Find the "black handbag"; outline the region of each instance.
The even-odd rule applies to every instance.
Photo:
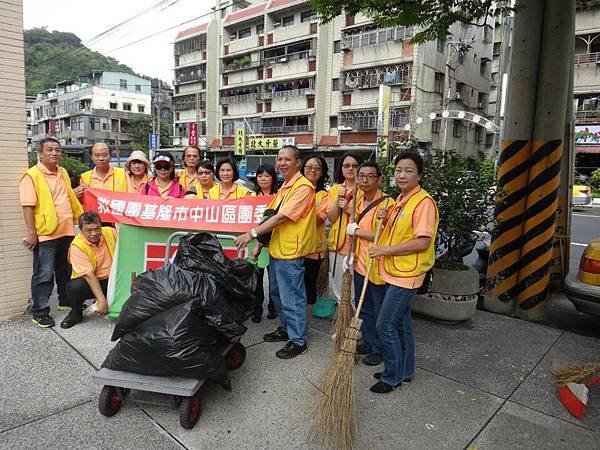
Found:
[[[265,210],[263,214],[263,218],[261,219],[260,224],[262,224],[272,217],[278,213],[279,208],[280,204],[276,209],[269,208]],[[259,243],[265,246],[268,246],[272,235],[272,230],[270,232],[263,234],[257,236],[256,239]]]

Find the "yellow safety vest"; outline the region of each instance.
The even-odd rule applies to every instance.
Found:
[[[316,252],[320,254],[324,252],[324,248],[325,244],[324,242],[325,238],[324,234],[325,232],[325,221],[317,226],[317,236],[316,234],[317,241],[316,248]],[[328,192],[323,190],[323,191],[316,192],[315,197],[315,207],[316,207],[315,211],[317,211],[320,205],[328,195]]]
[[[379,240],[378,245],[391,246],[412,240],[416,238],[412,227],[414,210],[422,201],[428,198],[435,202],[429,194],[424,190],[420,189],[408,199],[401,209],[394,210],[385,227]],[[435,239],[439,220],[436,216],[434,231],[429,247],[425,250],[415,254],[396,256],[385,256],[383,261],[385,271],[390,275],[394,277],[401,278],[416,277],[425,273],[432,267],[435,261]]]
[[[30,168],[23,176],[29,176],[33,182],[37,197],[37,203],[34,210],[36,233],[39,236],[51,235],[58,227],[58,218],[49,185],[40,169],[35,165]],[[73,213],[73,220],[76,224],[83,211],[82,207],[75,195],[71,187],[71,182],[67,172],[64,168],[59,167],[60,174],[64,181]]]
[[[72,241],[71,245],[79,249],[84,252],[89,259],[95,271],[97,264],[96,254],[90,245],[86,242],[81,233],[80,233]],[[113,257],[116,244],[116,240],[114,230],[110,227],[102,227],[102,234],[107,244],[110,256]],[[73,271],[72,272],[71,279],[78,278],[80,275]]]
[[[347,239],[346,230],[350,218],[348,214],[341,212],[341,222],[339,217],[331,224],[328,241],[328,249],[331,251],[337,251],[343,248],[346,240]],[[342,185],[340,184],[335,184],[329,191],[330,205],[334,203],[337,204],[340,189]],[[357,200],[363,195],[361,190],[359,189],[356,196]],[[358,189],[357,184],[354,189]]]
[[[308,214],[295,222],[289,220],[273,229],[269,247],[270,256],[277,259],[287,260],[300,258],[315,252],[317,244],[317,238],[316,215],[314,203]],[[309,186],[314,190],[314,186],[304,176],[300,176],[283,197],[280,190],[270,203],[269,208],[276,208],[283,205],[288,198],[301,186]]]
[[[187,182],[187,169],[183,169],[179,174],[178,178],[179,184],[187,190],[193,186],[197,181],[198,183],[197,176],[196,177],[196,178],[188,187]]]
[[[235,186],[234,195],[233,199],[240,199],[246,197],[252,192],[240,185],[234,182]],[[220,184],[215,184],[209,191],[209,198],[212,200],[220,200]]]
[[[113,186],[112,191],[119,192],[127,192],[127,182],[125,168],[113,167]],[[92,170],[80,174],[82,182],[88,186],[92,185],[91,184]]]

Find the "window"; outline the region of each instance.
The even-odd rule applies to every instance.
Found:
[[[145,106],[143,105],[138,105],[138,113],[144,113],[145,111]]]
[[[137,92],[141,92],[141,85],[137,84],[135,86],[135,91]]]
[[[500,55],[501,51],[501,47],[502,43],[500,42],[495,42],[493,45],[493,55],[494,57],[498,57]]]
[[[291,16],[287,16],[282,18],[282,26],[285,27],[290,26],[294,24],[294,17],[292,14]]]
[[[483,139],[484,129],[483,127],[477,126],[476,125],[475,132],[475,142],[477,143],[481,143]]]
[[[264,24],[258,24],[256,27],[256,34],[259,35],[264,34]]]
[[[338,126],[338,120],[337,116],[330,116],[329,119],[329,127],[332,128],[337,128]]]
[[[332,80],[332,91],[339,91],[339,78],[335,78],[333,79]]]
[[[117,109],[117,103],[110,102],[109,105],[110,109],[115,110]]]
[[[444,74],[440,72],[436,72],[434,78],[434,92],[441,94],[443,94],[444,84]]]
[[[131,103],[123,103],[123,111],[130,111],[132,110],[132,106]]]
[[[486,134],[485,143],[486,146],[489,147],[493,145],[494,135],[492,134]]]
[[[335,42],[334,40],[333,52],[336,53],[340,53],[341,51],[341,42],[340,40],[336,40]]]
[[[120,79],[120,88],[123,89],[127,89],[127,80],[125,79]]]
[[[238,38],[242,39],[243,38],[249,37],[251,34],[251,28],[249,27],[244,29],[239,30],[238,34]]]
[[[464,134],[464,130],[465,128],[462,122],[458,120],[454,120],[453,123],[453,137],[458,138],[462,138]]]
[[[300,16],[301,22],[312,21],[316,20],[316,15],[314,11],[312,10],[308,10],[310,11],[306,11],[302,12]]]
[[[100,120],[99,118],[91,117],[89,119],[90,126],[90,130],[99,130],[101,129],[100,124]]]
[[[446,41],[445,39],[437,39],[437,51],[442,54],[445,53]]]
[[[488,75],[489,60],[485,58],[482,58],[480,65],[480,75],[485,77],[486,76]]]
[[[435,134],[439,134],[440,133],[441,125],[441,121],[439,120],[435,120],[431,122],[431,132]]]

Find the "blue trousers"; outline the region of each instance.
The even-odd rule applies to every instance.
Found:
[[[376,325],[377,334],[381,345],[384,362],[384,370],[379,380],[393,386],[400,383],[406,378],[413,378],[415,369],[414,354],[414,338],[411,319],[411,302],[418,289],[407,289],[388,284]]]
[[[378,285],[368,282],[368,284],[362,308],[361,307],[360,317],[363,321],[361,329],[364,342],[369,345],[374,353],[382,353],[381,345],[378,338],[376,328],[376,324],[386,291],[386,285]],[[357,306],[362,289],[365,277],[359,274],[355,270],[354,277],[355,306]]]
[[[269,278],[269,289],[270,297],[277,311],[280,322],[280,326],[287,331],[289,340],[299,345],[305,345],[307,338],[306,321],[307,298],[304,279],[304,258],[286,260],[271,258],[268,268]]]
[[[71,266],[68,261],[67,256],[70,244],[74,236],[67,236],[38,243],[33,251],[33,271],[31,281],[31,295],[32,301],[31,310],[34,317],[38,317],[50,313],[49,298],[53,290],[54,282],[56,283],[59,300],[59,304],[65,306],[70,306],[67,297],[66,286],[71,276]]]

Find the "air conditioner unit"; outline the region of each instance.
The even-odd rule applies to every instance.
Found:
[[[275,28],[281,26],[281,19],[278,20],[273,23],[273,27]]]
[[[278,60],[281,62],[287,62],[287,57],[283,56],[285,57],[282,57]]]

